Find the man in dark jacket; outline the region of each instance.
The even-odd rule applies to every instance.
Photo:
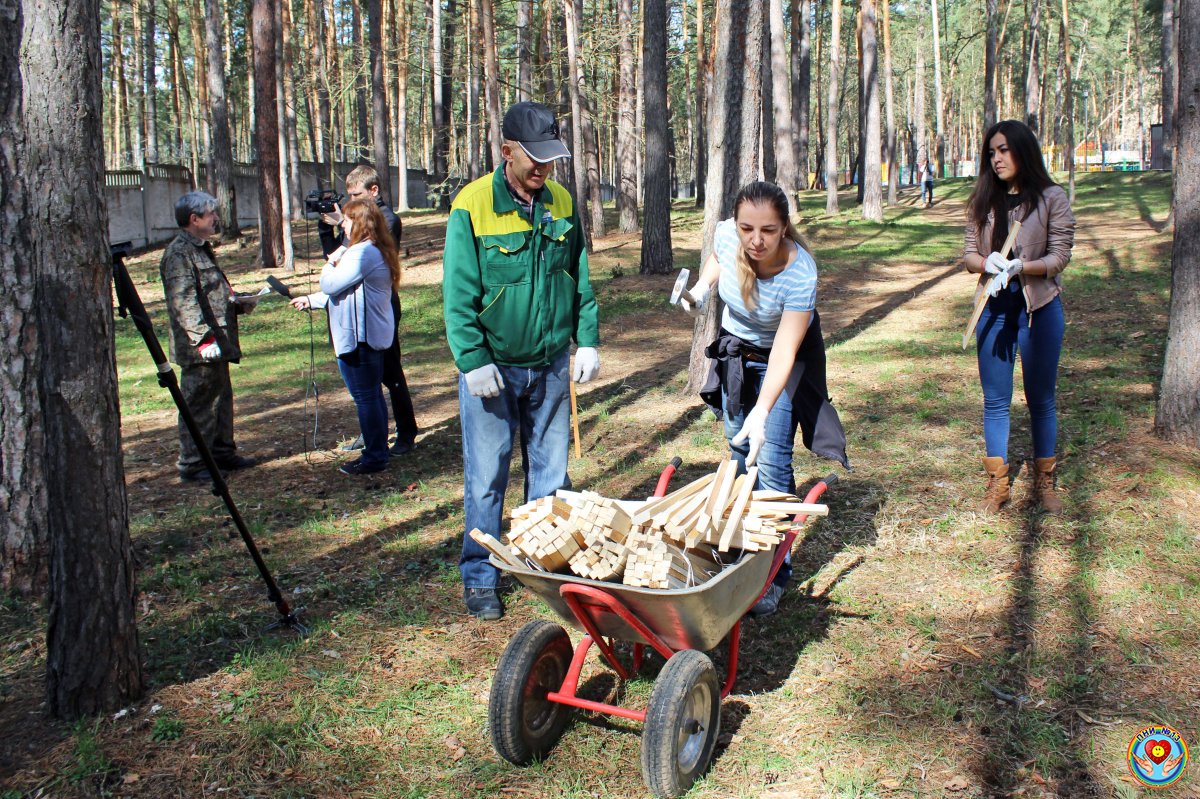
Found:
[[[184,194],[175,204],[175,217],[181,231],[163,252],[160,270],[170,322],[171,359],[181,367],[180,389],[218,466],[229,471],[254,465],[255,461],[237,454],[233,434],[233,397],[228,364],[241,360],[236,315],[253,310],[253,300],[237,300],[227,279],[217,264],[210,239],[220,231],[216,199],[203,191]],[[211,477],[181,416],[178,423],[180,450],[178,465],[180,479],[185,481],[206,480]]]
[[[401,352],[397,334],[385,355],[383,384],[389,389],[397,430],[396,440],[391,448],[392,455],[401,455],[413,450],[418,431],[413,407],[401,363]],[[379,176],[373,167],[359,164],[344,178],[349,199],[372,199],[380,209],[388,225],[389,230],[398,249],[402,231],[401,220],[386,203],[380,193]],[[342,217],[340,209],[336,204],[333,213],[322,214],[317,228],[323,252],[327,257],[343,245],[344,234],[340,226]],[[397,293],[393,290],[391,300],[394,317],[399,324],[401,308]],[[355,441],[345,447],[346,450],[360,449],[363,443],[360,435]]]

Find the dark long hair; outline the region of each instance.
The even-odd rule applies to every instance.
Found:
[[[967,205],[968,221],[976,225],[977,231],[981,233],[990,211],[993,216],[991,251],[999,251],[1008,235],[1008,208],[1007,204],[1008,184],[996,175],[991,165],[991,141],[997,133],[1003,134],[1016,165],[1019,194],[1018,206],[1022,221],[1031,213],[1044,191],[1055,184],[1046,169],[1037,137],[1027,125],[1018,120],[1004,120],[993,125],[984,135],[979,162],[979,175]]]
[[[736,221],[739,210],[743,203],[769,206],[775,210],[784,229],[784,238],[792,240],[802,249],[811,254],[811,250],[791,219],[787,195],[777,184],[763,181],[754,181],[743,187],[736,196],[733,207],[733,217]],[[737,270],[739,286],[743,301],[747,309],[753,310],[757,303],[757,277],[739,240],[736,257]]]

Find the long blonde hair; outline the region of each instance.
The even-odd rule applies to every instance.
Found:
[[[769,205],[774,209],[785,228],[784,238],[793,241],[798,247],[811,254],[811,250],[790,217],[787,195],[778,185],[763,181],[755,181],[742,188],[735,199],[733,216],[735,220],[742,205],[746,203],[757,205]],[[746,309],[752,311],[757,306],[757,276],[739,239],[735,257],[737,279],[741,296]]]
[[[402,272],[398,251],[387,226],[386,219],[373,200],[356,199],[348,202],[342,209],[342,214],[352,220],[350,244],[356,244],[369,239],[379,250],[389,270],[393,286],[399,288]]]

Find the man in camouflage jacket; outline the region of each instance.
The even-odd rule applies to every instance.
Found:
[[[215,197],[199,191],[183,195],[175,205],[175,218],[182,230],[163,252],[160,270],[170,322],[170,358],[181,367],[181,391],[208,447],[219,467],[228,471],[253,465],[255,460],[237,455],[233,432],[233,396],[228,364],[241,360],[236,315],[252,310],[253,302],[238,302],[226,277],[217,264],[210,239],[218,233],[220,224]],[[211,477],[181,416],[178,423],[180,454],[177,464],[182,481],[207,480]]]

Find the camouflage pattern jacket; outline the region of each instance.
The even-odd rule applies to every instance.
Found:
[[[164,250],[160,270],[170,322],[170,359],[181,367],[203,363],[197,348],[211,336],[220,347],[221,355],[216,361],[239,362],[241,354],[238,339],[237,322],[238,306],[234,301],[230,284],[217,264],[212,244],[183,231]]]

